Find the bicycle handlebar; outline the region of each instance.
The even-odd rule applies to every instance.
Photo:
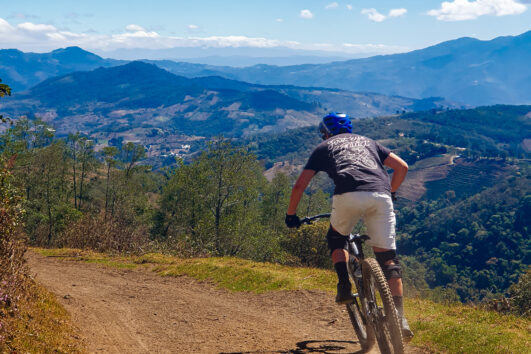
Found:
[[[312,221],[322,218],[328,218],[332,215],[329,213],[326,213],[317,215],[314,216],[306,217],[300,220],[301,224],[311,224]]]

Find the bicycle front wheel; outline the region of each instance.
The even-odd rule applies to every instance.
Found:
[[[367,325],[367,322],[364,315],[362,313],[360,303],[360,299],[356,299],[353,303],[346,305],[347,311],[361,347],[364,352],[369,351],[373,346],[375,342],[375,337],[371,327]]]
[[[380,267],[376,260],[372,258],[368,258],[362,261],[363,287],[364,295],[368,308],[368,319],[374,331],[381,353],[388,354],[403,354],[404,348],[398,317],[390,290],[388,284]]]
[[[367,303],[364,297],[363,290],[363,286],[361,276],[361,271],[359,276],[354,275],[355,270],[354,266],[349,263],[348,271],[350,276],[351,282],[355,284],[358,294],[358,296],[352,304],[346,304],[347,311],[352,325],[358,338],[361,347],[364,352],[369,351],[374,346],[375,340],[374,332],[367,319]]]

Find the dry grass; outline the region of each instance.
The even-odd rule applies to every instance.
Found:
[[[28,278],[27,295],[20,298],[17,304],[17,309],[0,320],[8,333],[3,333],[4,338],[0,342],[0,353],[82,353],[86,352],[84,344],[76,332],[75,328],[71,325],[69,316],[65,309],[57,302],[55,296]]]

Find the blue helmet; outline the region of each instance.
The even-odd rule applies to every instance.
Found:
[[[347,114],[341,113],[336,113],[332,112],[323,117],[319,126],[319,130],[323,138],[326,139],[326,136],[332,136],[343,133],[352,133],[352,124],[350,118]]]

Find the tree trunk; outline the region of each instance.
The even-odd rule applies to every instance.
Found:
[[[109,190],[110,172],[110,163],[108,164],[107,173],[106,185],[105,200],[105,207],[104,220],[106,220],[108,211],[109,195]]]
[[[73,149],[73,180],[74,200],[74,205],[76,209],[78,209],[77,198],[77,194],[76,175],[76,166],[77,162],[76,157],[76,148],[74,143],[72,147]]]

